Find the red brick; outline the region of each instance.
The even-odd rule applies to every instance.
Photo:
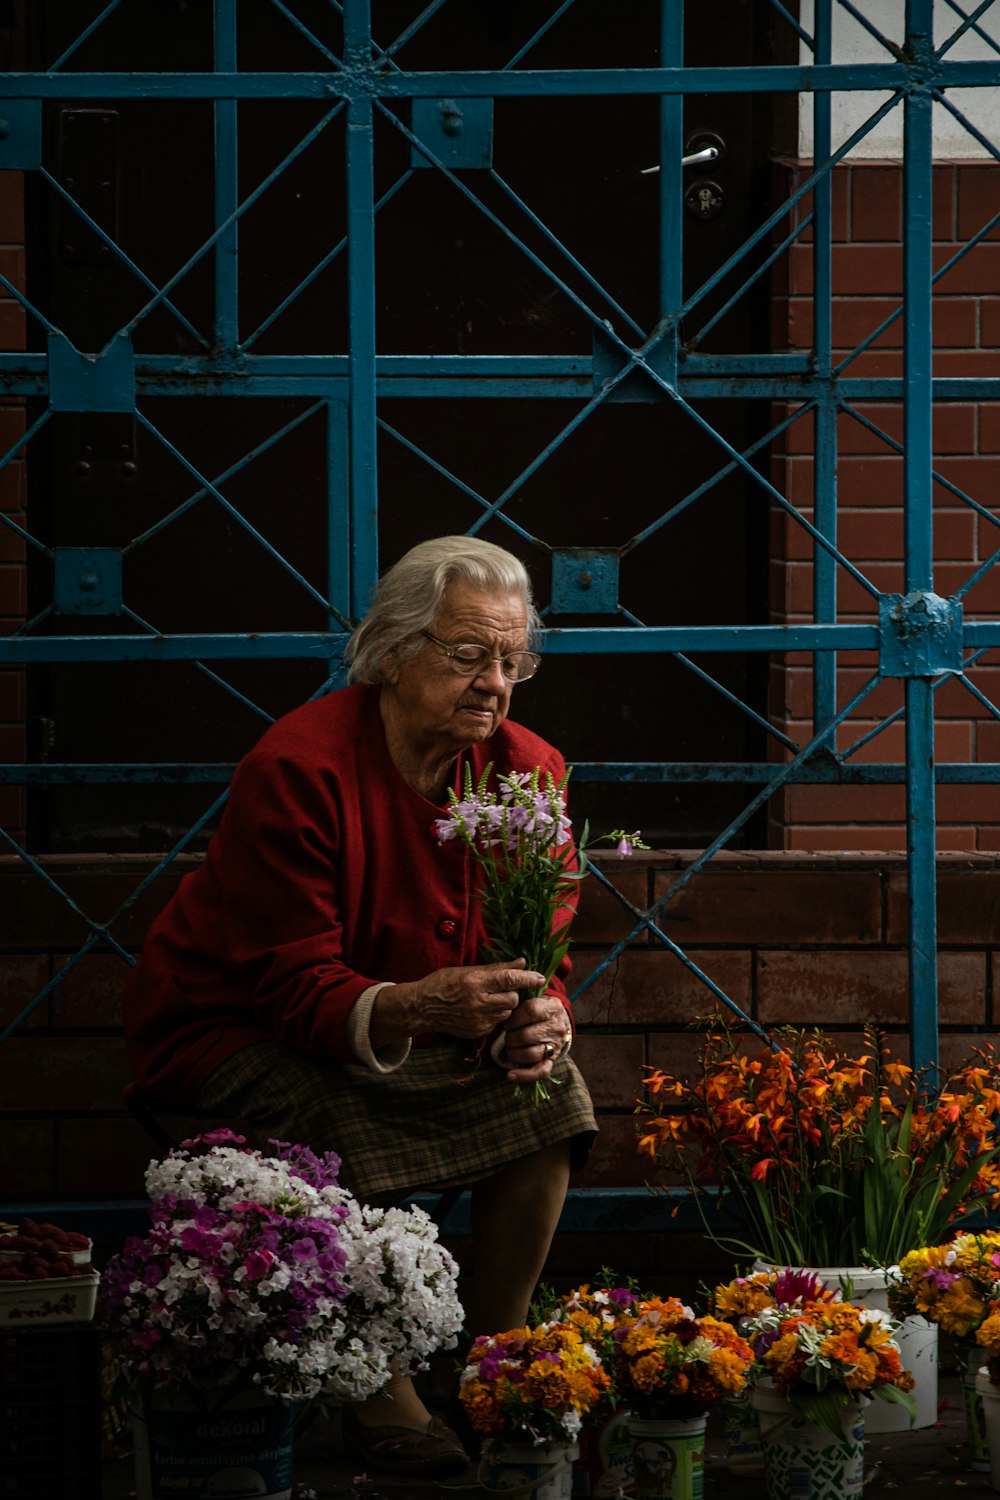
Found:
[[[1000,346],[1000,298],[983,298],[980,303],[980,337],[979,341],[983,346],[995,348]]]
[[[105,953],[87,957],[79,961],[60,982],[53,1002],[53,1021],[56,1028],[103,1027],[120,1027],[122,1020],[122,993],[128,969],[124,960],[116,955]]]
[[[977,341],[976,335],[979,311],[979,300],[973,297],[935,296],[933,306],[933,335],[935,348],[961,348],[974,346]]]
[[[963,243],[977,234],[980,229],[1000,211],[1000,171],[995,164],[963,164],[957,170],[957,239]],[[1000,228],[995,227],[986,238],[992,240],[1000,238]]]
[[[883,449],[876,455],[846,455],[839,458],[837,469],[838,496],[841,504],[854,506],[863,505],[885,506],[902,504],[905,469],[902,456],[887,452]]]
[[[1000,460],[976,455],[961,457],[940,457],[935,459],[935,470],[942,480],[947,480],[964,494],[985,504],[991,504],[1000,484]],[[936,508],[940,506],[963,506],[965,502],[942,484],[936,482],[934,489],[934,504]]]
[[[935,241],[954,241],[956,234],[957,168],[952,164],[934,166],[932,170],[932,236]]]
[[[13,1022],[44,987],[49,977],[49,960],[42,954],[15,954],[0,955],[0,1029],[4,1029]],[[48,1023],[48,1003],[43,1001],[21,1025],[20,1030],[34,1030]]]
[[[635,917],[605,886],[593,878],[587,878],[581,888],[580,905],[573,929],[574,943],[599,942],[610,944],[625,938],[635,925]],[[647,880],[645,871],[622,867],[621,862],[600,861],[602,871],[631,904],[643,911],[647,905]]]
[[[713,1008],[713,992],[675,955],[661,946],[644,952],[626,951],[574,1002],[574,1016],[579,1024],[683,1024]],[[687,956],[731,999],[744,1009],[750,1004],[750,952],[704,952],[693,950]],[[594,971],[603,954],[576,952],[574,959],[575,975],[581,978]]]
[[[812,410],[801,409],[801,415],[797,415],[784,432],[782,440],[786,451],[791,454],[798,453],[813,455],[815,444],[815,425],[814,414]]]
[[[990,718],[977,723],[975,727],[975,760],[981,762],[995,762],[1000,761],[1000,721]]]
[[[4,1159],[3,1193],[9,1198],[24,1196],[49,1195],[55,1191],[54,1169],[56,1125],[52,1119],[5,1119],[3,1123]],[[8,174],[0,172],[0,181]]]
[[[983,403],[979,406],[978,435],[978,451],[983,454],[1000,453],[1000,403]]]
[[[1000,822],[1000,785],[938,785],[936,797],[937,813],[939,820],[947,822]]]
[[[759,955],[757,989],[760,1023],[769,1026],[780,1023],[815,1024],[818,1016],[824,1025],[909,1022],[908,956],[906,952],[824,952],[770,952]],[[986,1020],[986,962],[983,954],[942,953],[939,960],[940,1016],[944,1024],[983,1024]]]
[[[905,834],[900,827],[867,825],[860,829],[851,825],[829,826],[815,826],[794,824],[787,829],[785,835],[785,848],[792,851],[826,851],[856,853],[903,852],[906,844]]]
[[[960,350],[936,349],[933,358],[933,375],[940,378],[996,378],[1000,372],[1000,350]]]
[[[905,790],[899,785],[856,786],[798,785],[788,789],[787,802],[789,819],[797,823],[868,823],[877,824],[895,821],[905,816]]]
[[[833,341],[835,349],[843,352],[855,349],[872,335],[900,306],[900,298],[837,297],[832,301]],[[871,348],[902,348],[903,319],[897,316],[873,341]]]
[[[939,867],[937,886],[938,942],[943,945],[994,946],[1000,944],[1000,870],[951,871]],[[894,945],[906,943],[908,930],[908,898],[905,875],[893,873],[888,879],[887,942]]]
[[[640,1091],[643,1074],[644,1042],[641,1035],[613,1036],[580,1034],[574,1042],[571,1054],[584,1076],[597,1107],[632,1110]]]
[[[15,763],[22,763],[26,757],[26,732],[23,724],[0,724],[0,762]]]
[[[939,718],[966,718],[986,712],[959,679],[949,678],[936,688],[934,695],[935,715]],[[976,665],[968,673],[969,680],[986,696],[992,700],[1000,690],[1000,668]]]
[[[977,295],[995,294],[1000,291],[1000,243],[979,243],[954,263],[935,283],[936,290],[944,294],[971,293]],[[935,274],[946,264],[952,260],[956,252],[952,246],[934,246],[932,263]]]
[[[89,934],[85,923],[58,894],[17,861],[1,860],[0,865],[0,909],[11,918],[0,930],[0,948],[15,946],[12,935],[18,933],[17,948],[53,946],[73,951]],[[144,874],[123,861],[83,859],[51,859],[44,862],[52,877],[88,915],[104,920],[137,890]],[[187,865],[176,863],[142,895],[131,910],[113,927],[116,938],[126,947],[138,948],[149,924],[173,892]]]
[[[37,1034],[12,1037],[0,1050],[0,1095],[7,1110],[85,1110],[114,1108],[121,1105],[123,1090],[130,1077],[123,1042],[117,1038],[87,1037],[58,1037]]]
[[[699,943],[782,944],[797,942],[878,943],[881,924],[880,880],[876,871],[851,872],[847,875],[808,871],[728,872],[718,869],[702,871],[666,908],[666,933],[685,947]],[[658,875],[654,886],[658,895],[666,888],[666,880]]]
[[[855,163],[851,171],[851,242],[899,241],[901,234],[901,170],[897,164],[863,166]]]
[[[858,403],[856,409],[859,414],[865,416],[878,430],[877,434],[850,413],[842,413],[838,419],[838,452],[844,454],[869,454],[884,455],[892,451],[887,445],[881,433],[898,442],[903,441],[902,406],[891,403],[882,404]],[[968,451],[968,445],[960,451]]]

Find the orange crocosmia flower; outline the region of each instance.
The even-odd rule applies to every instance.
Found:
[[[751,1176],[753,1180],[760,1182],[764,1182],[769,1171],[777,1165],[773,1157],[765,1157],[756,1162],[751,1170]]]

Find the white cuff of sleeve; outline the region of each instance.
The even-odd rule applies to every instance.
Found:
[[[358,997],[348,1017],[347,1030],[349,1045],[359,1062],[374,1074],[389,1074],[399,1068],[408,1058],[411,1048],[411,1038],[403,1038],[390,1043],[376,1051],[372,1047],[370,1036],[370,1026],[373,1007],[378,994],[386,987],[391,987],[391,982],[381,982],[371,986]]]
[[[494,1040],[489,1049],[492,1060],[499,1066],[506,1069],[510,1064],[504,1054],[505,1050],[506,1034],[501,1032]],[[552,1059],[553,1063],[559,1062],[569,1054],[574,1036],[568,1023],[561,1048],[554,1055]]]

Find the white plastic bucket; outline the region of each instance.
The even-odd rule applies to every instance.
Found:
[[[866,1413],[870,1406],[850,1401],[842,1414],[843,1439],[839,1440],[828,1430],[803,1415],[765,1381],[754,1389],[751,1399],[759,1414],[765,1466],[765,1483],[768,1500],[861,1500],[864,1481],[864,1448]]]
[[[161,1386],[148,1397],[140,1393],[132,1407],[137,1500],[174,1500],[182,1493],[198,1494],[216,1500],[290,1500],[292,1489],[293,1439],[293,1409],[289,1404],[273,1401],[255,1388],[218,1396]]]
[[[545,1444],[535,1445],[492,1437],[485,1446],[479,1468],[479,1482],[483,1489],[501,1494],[508,1500],[516,1496],[529,1497],[533,1500],[572,1500],[573,1463],[579,1458],[579,1446],[575,1444]]]
[[[630,1415],[627,1423],[632,1439],[632,1469],[635,1500],[704,1500],[705,1437],[707,1414],[685,1420],[657,1419],[643,1420]]]

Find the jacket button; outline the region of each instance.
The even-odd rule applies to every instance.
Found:
[[[453,919],[447,918],[442,918],[437,924],[437,935],[441,938],[449,938],[453,936],[457,929],[457,924]]]

